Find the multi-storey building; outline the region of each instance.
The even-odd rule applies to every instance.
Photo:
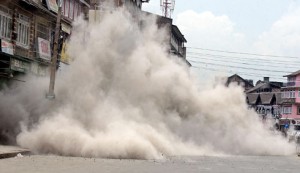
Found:
[[[192,66],[191,65],[186,59],[186,49],[185,44],[187,41],[184,36],[176,25],[173,24],[173,19],[162,16],[157,15],[149,13],[147,14],[150,15],[155,15],[155,16],[157,19],[157,24],[159,28],[165,27],[163,28],[167,29],[169,44],[169,51],[170,53],[175,55],[185,61],[188,66]]]
[[[287,77],[287,82],[285,87],[282,87],[281,92],[281,105],[282,121],[284,121],[284,119],[289,120],[290,120],[291,123],[296,125],[300,125],[300,70],[285,76],[283,77]]]
[[[17,80],[19,75],[29,73],[33,73],[39,75],[46,75],[52,55],[52,48],[54,37],[54,32],[58,10],[58,5],[56,0],[12,0],[8,1],[0,1],[0,37],[1,41],[0,62],[0,85],[4,82],[8,82],[12,80]],[[68,37],[71,34],[72,22],[75,18],[81,15],[86,16],[89,5],[89,1],[85,0],[64,0],[62,5],[61,38],[60,43],[62,44]],[[61,61],[68,61],[64,59]]]
[[[274,82],[269,80],[269,77],[264,77],[263,81],[259,80],[254,87],[246,91],[247,101],[248,105],[255,110],[258,114],[262,116],[263,119],[268,118],[278,118],[280,115],[280,106],[281,100],[280,89],[284,83],[280,82]]]

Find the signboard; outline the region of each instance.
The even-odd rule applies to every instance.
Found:
[[[49,60],[51,60],[51,55],[50,42],[47,40],[40,38],[38,38],[38,49],[40,58],[47,60],[51,61]]]
[[[67,53],[67,47],[66,43],[63,43],[61,54],[61,58],[60,61],[64,63],[69,64],[70,60],[70,58],[68,54]]]
[[[12,55],[14,54],[13,44],[10,42],[3,40],[1,40],[1,48],[2,52]]]
[[[11,65],[11,69],[15,71],[23,72],[23,73],[28,71],[29,69],[29,63],[22,61],[17,59],[11,58],[10,65]]]
[[[56,1],[57,0],[46,0],[47,5],[49,10],[54,11],[52,12],[58,13],[58,5]]]
[[[61,23],[61,25],[62,31],[67,32],[65,33],[71,34],[71,26],[70,26],[67,24]]]

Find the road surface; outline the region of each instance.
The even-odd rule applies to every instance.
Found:
[[[0,173],[14,173],[18,172],[23,173],[84,173],[88,172],[91,173],[169,173],[214,173],[218,172],[231,173],[252,173],[256,172],[271,173],[300,173],[300,157],[293,157],[249,156],[214,157],[175,157],[164,160],[119,160],[86,158],[70,157],[48,156],[35,155],[33,156],[28,156],[5,159],[0,159]]]

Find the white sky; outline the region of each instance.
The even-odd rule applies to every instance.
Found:
[[[188,41],[187,47],[192,47],[240,52],[245,52],[259,54],[280,55],[296,57],[300,57],[300,0],[176,0],[176,5],[173,15],[174,23],[177,24]],[[247,79],[259,80],[264,76],[271,76],[271,80],[284,81],[283,75],[300,69],[300,58],[268,57],[262,57],[238,54],[230,54],[222,52],[206,51],[198,49],[188,49],[188,60],[197,61],[200,63],[191,62],[194,67],[198,66],[199,68],[193,68],[200,78],[215,77],[213,76],[222,74],[229,75],[236,73]],[[151,0],[143,5],[143,10],[161,14],[160,0]],[[216,57],[215,54],[223,56],[231,56],[229,57]]]

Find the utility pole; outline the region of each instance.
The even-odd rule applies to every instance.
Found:
[[[174,9],[175,5],[175,0],[161,0],[161,5],[164,17],[172,18],[171,17],[171,15]]]
[[[51,65],[50,70],[50,78],[49,91],[46,96],[49,99],[55,99],[54,87],[55,85],[56,68],[57,64],[58,48],[58,43],[60,32],[61,12],[62,14],[62,0],[59,0],[58,3],[58,11],[56,23],[55,35],[54,40],[53,49],[53,53]]]

